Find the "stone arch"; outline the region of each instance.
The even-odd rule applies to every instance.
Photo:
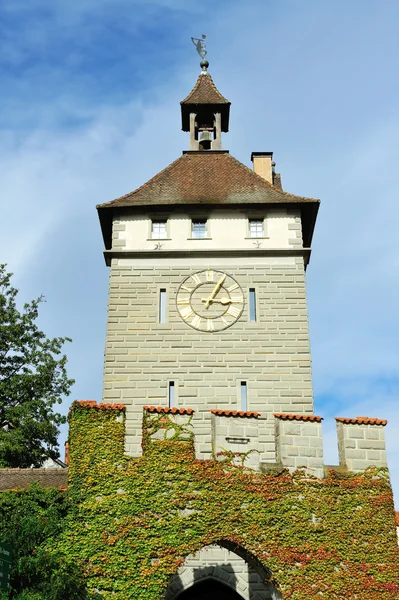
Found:
[[[225,598],[248,600],[281,600],[282,596],[273,583],[272,573],[254,555],[238,544],[226,539],[221,539],[186,557],[184,563],[171,578],[164,596],[164,600],[188,600],[191,596],[194,600],[201,597],[201,586],[208,591],[204,598],[210,597],[209,590],[215,588],[215,595],[221,596],[218,592],[223,586]]]
[[[204,600],[202,599],[210,600],[217,597],[218,600],[242,600],[242,596],[240,595],[227,584],[223,583],[212,577],[204,579],[183,591],[179,595],[179,600]]]

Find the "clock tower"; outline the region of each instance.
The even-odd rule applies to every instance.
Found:
[[[318,200],[297,196],[283,191],[271,152],[252,152],[253,170],[247,167],[222,148],[222,134],[229,131],[230,102],[218,91],[208,71],[208,61],[202,60],[202,70],[192,91],[181,103],[182,130],[189,133],[188,147],[179,158],[139,188],[98,208],[105,244],[105,260],[110,269],[109,299],[104,372],[104,402],[126,405],[126,452],[134,457],[141,454],[142,416],[144,406],[177,409],[182,415],[191,409],[197,458],[208,458],[221,452],[253,452],[249,463],[254,469],[279,460],[276,454],[275,415],[292,413],[313,416],[313,400],[305,280],[305,271],[309,261],[312,235],[319,204]]]

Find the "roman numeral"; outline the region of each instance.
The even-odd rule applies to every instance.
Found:
[[[232,296],[231,299],[232,302],[235,303],[243,303],[243,297],[241,296]]]
[[[214,331],[214,324],[212,319],[207,319],[207,331]]]
[[[206,271],[206,280],[209,282],[213,282],[214,280],[214,271],[210,270]]]
[[[192,325],[197,328],[200,327],[201,321],[201,317],[199,315],[195,315],[191,322]]]
[[[223,323],[227,326],[230,325],[230,322],[226,320],[224,316],[222,316],[221,319]]]
[[[189,288],[183,285],[182,284],[181,289],[183,289],[187,292],[191,293],[192,292],[194,288]]]
[[[183,305],[188,304],[190,303],[190,299],[189,297],[185,298],[181,297],[177,299],[177,304],[179,305]]]
[[[195,283],[197,285],[201,284],[201,279],[198,274],[193,274],[195,275],[191,275],[191,278]]]
[[[226,289],[230,292],[231,292],[239,288],[239,285],[236,283],[235,283]]]
[[[183,308],[180,312],[181,315],[185,320],[191,317],[194,313],[194,312],[190,306]]]
[[[240,314],[241,311],[236,307],[232,306],[230,306],[227,311],[227,314],[233,317],[233,318],[237,318]]]

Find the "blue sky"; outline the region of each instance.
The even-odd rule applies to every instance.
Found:
[[[207,34],[210,71],[219,89],[231,102],[231,132],[224,137],[224,147],[250,167],[250,151],[272,150],[286,190],[299,195],[318,197],[322,200],[307,276],[316,412],[324,417],[326,463],[337,462],[334,416],[371,415],[390,420],[386,432],[393,483],[399,499],[399,285],[398,280],[399,174],[398,2],[362,0],[249,1],[131,0],[3,0],[0,9],[0,188],[3,209],[0,222],[0,257],[15,273],[14,284],[21,289],[21,302],[44,293],[47,301],[42,307],[40,323],[49,335],[69,335],[74,339],[68,350],[70,373],[76,380],[71,398],[101,398],[108,273],[102,256],[103,244],[94,206],[133,190],[180,155],[188,140],[180,130],[179,102],[193,87],[199,71],[198,57],[189,37]]]

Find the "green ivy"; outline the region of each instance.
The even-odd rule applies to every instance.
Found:
[[[145,412],[143,422],[143,456],[135,459],[124,455],[124,411],[92,408],[75,403],[70,416],[70,438],[71,454],[69,496],[70,508],[59,536],[47,545],[54,555],[67,557],[80,567],[92,599],[100,592],[103,599],[122,600],[161,600],[170,580],[187,556],[210,544],[223,540],[243,546],[271,570],[284,599],[305,600],[315,598],[361,600],[393,600],[399,596],[399,552],[397,547],[392,492],[386,469],[370,469],[361,474],[343,474],[332,471],[326,479],[319,480],[299,471],[292,475],[286,472],[262,474],[223,460],[196,460],[189,422],[176,429],[173,417]],[[158,428],[171,432],[166,439],[153,439]]]

